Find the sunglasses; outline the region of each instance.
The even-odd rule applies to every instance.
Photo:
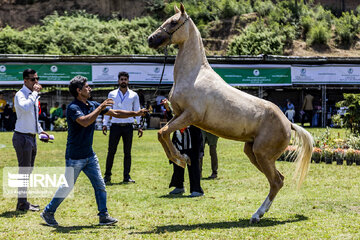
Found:
[[[38,82],[40,78],[38,77],[34,77],[36,78],[26,78],[31,81],[36,81],[37,80]]]

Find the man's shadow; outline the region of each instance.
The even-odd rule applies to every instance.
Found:
[[[240,219],[237,221],[220,222],[208,223],[203,223],[191,225],[171,225],[159,226],[154,229],[150,231],[144,232],[134,232],[130,234],[159,234],[168,232],[191,231],[198,229],[208,229],[206,230],[215,229],[224,229],[237,228],[260,227],[268,227],[290,223],[308,220],[308,217],[301,215],[295,215],[295,218],[283,221],[279,221],[275,219],[271,218],[266,218],[262,219],[259,223],[255,224],[250,224],[248,219]]]
[[[167,194],[165,195],[159,196],[159,198],[166,198],[170,199],[179,198],[191,198],[187,195],[183,194]]]
[[[27,213],[25,212],[27,211],[17,211],[13,210],[15,211],[7,211],[0,214],[0,217],[3,218],[10,218],[22,216]]]
[[[107,225],[103,226],[97,225],[81,225],[79,226],[60,226],[52,227],[50,228],[53,228],[52,232],[63,233],[71,233],[73,234],[80,233],[80,230],[87,229],[104,228],[104,229],[113,228],[118,228],[118,226],[114,225]],[[50,227],[44,223],[40,224],[47,227]]]

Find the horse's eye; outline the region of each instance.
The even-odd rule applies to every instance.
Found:
[[[176,26],[177,25],[177,21],[173,20],[172,20],[170,24],[172,27]]]

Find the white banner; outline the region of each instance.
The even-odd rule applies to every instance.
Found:
[[[340,65],[342,66],[336,65],[326,65],[324,66],[292,66],[291,70],[292,82],[294,84],[360,84],[360,65],[346,65],[348,66]]]
[[[118,84],[118,72],[124,71],[129,73],[129,80],[130,84],[158,84],[160,80],[163,69],[163,64],[149,63],[150,64],[144,63],[122,63],[113,64],[110,63],[106,64],[92,64],[92,72],[93,84]],[[162,84],[173,84],[173,68],[174,68],[172,64],[166,64]]]

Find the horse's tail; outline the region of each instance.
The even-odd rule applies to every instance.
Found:
[[[297,145],[297,147],[295,153],[295,159],[296,167],[294,177],[295,181],[297,178],[297,185],[298,189],[300,188],[308,172],[312,155],[313,147],[314,143],[313,138],[310,133],[303,128],[295,124],[292,124],[292,130],[296,131],[295,138],[295,143],[293,144]]]

